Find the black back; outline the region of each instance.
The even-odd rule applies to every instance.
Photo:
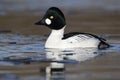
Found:
[[[107,41],[105,39],[92,34],[88,33],[77,32],[74,32],[70,33],[64,34],[64,37],[61,39],[66,39],[73,36],[77,35],[82,34],[89,36],[92,36],[100,40],[105,41]]]
[[[100,42],[98,46],[98,49],[105,49],[111,46],[104,41],[107,41],[103,38],[97,36],[93,34],[87,33],[77,32],[74,32],[65,34],[64,35],[63,39],[62,37],[63,40],[68,38],[74,36],[81,34],[88,36],[90,36],[100,40]]]

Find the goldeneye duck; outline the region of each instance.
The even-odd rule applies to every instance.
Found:
[[[64,34],[64,30],[66,26],[66,23],[64,15],[61,10],[56,7],[52,7],[50,8],[49,8],[44,16],[39,22],[35,23],[37,25],[44,25],[51,29],[52,29],[51,33],[48,38],[45,44],[45,48],[89,48],[93,47],[101,49],[106,48],[110,47],[108,46],[110,45],[105,42],[105,39],[102,38],[92,34],[88,33],[72,32],[73,33]]]

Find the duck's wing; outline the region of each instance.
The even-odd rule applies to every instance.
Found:
[[[77,32],[74,32],[65,34],[64,35],[63,39],[62,37],[63,40],[71,37],[78,37],[79,39],[79,40],[83,41],[81,40],[86,40],[90,38],[95,38],[99,40],[100,40],[100,45],[99,43],[98,48],[102,49],[100,48],[106,48],[110,46],[110,45],[105,42],[106,40],[105,39],[93,34],[87,33]]]
[[[70,37],[76,36],[77,35],[83,35],[87,37],[93,38],[93,37],[103,41],[107,41],[105,39],[97,36],[93,34],[87,33],[77,32],[74,32],[70,33],[64,34],[64,37],[61,39],[66,39]],[[79,37],[80,37],[81,36],[79,36]]]

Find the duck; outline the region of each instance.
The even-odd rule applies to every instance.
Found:
[[[61,49],[72,48],[93,48],[104,49],[109,47],[110,46],[107,42],[106,44],[106,40],[103,38],[96,35],[90,33],[78,32],[73,32],[65,34],[64,35],[64,31],[66,27],[66,22],[65,17],[63,13],[59,8],[55,7],[50,7],[46,12],[42,19],[35,23],[35,25],[42,25],[47,27],[52,30],[51,31],[51,32],[45,44],[45,48]]]

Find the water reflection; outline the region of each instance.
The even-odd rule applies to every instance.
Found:
[[[15,75],[11,74],[8,74],[4,75],[0,75],[0,80],[20,80],[18,79],[20,78]]]
[[[91,48],[85,49],[80,48],[76,49],[69,49],[65,50],[55,49],[46,49],[46,51],[42,57],[37,55],[36,56],[32,56],[29,58],[22,57],[22,55],[19,55],[19,59],[18,57],[17,59],[18,56],[13,56],[5,57],[4,60],[8,62],[14,63],[14,65],[17,65],[22,63],[23,66],[23,62],[25,65],[27,60],[27,64],[29,61],[29,64],[32,64],[32,62],[36,62],[36,63],[40,62],[44,62],[45,64],[45,62],[49,63],[49,66],[45,67],[45,75],[46,73],[45,77],[47,77],[44,79],[49,80],[65,80],[65,76],[66,68],[68,68],[64,65],[69,64],[77,64],[83,61],[91,59],[95,57],[100,54],[96,48]],[[20,76],[15,75],[18,79],[14,79],[16,80],[20,80],[19,79]],[[32,77],[28,77],[27,79],[24,80],[28,80]],[[6,80],[7,80],[6,78],[8,77],[5,77]],[[41,78],[40,76],[39,78]]]
[[[120,41],[119,43],[120,38],[119,36],[115,37],[115,35],[108,37],[110,39],[108,39],[113,47],[108,48],[110,49],[102,50],[98,50],[95,48],[91,48],[85,49],[81,48],[75,49],[67,49],[63,50],[57,49],[44,49],[44,42],[40,41],[43,39],[39,39],[38,36],[30,36],[28,37],[19,35],[7,34],[0,34],[0,80],[88,80],[88,79],[92,80],[95,78],[97,79],[95,80],[106,79],[114,79],[112,80],[120,79],[119,76],[120,70],[119,66],[120,54]],[[108,53],[103,56],[100,56],[93,60],[95,57],[104,53]],[[80,64],[80,62],[83,62],[84,60],[85,62]],[[12,41],[15,44],[11,44]],[[27,64],[27,69],[26,67]],[[20,73],[21,75],[18,74]]]
[[[96,52],[98,51],[97,50],[96,48],[92,48],[84,49],[78,48],[80,49],[73,49],[65,50],[51,49],[47,49],[46,56],[47,59],[51,60],[51,61],[50,65],[46,67],[46,80],[65,80],[65,67],[66,69],[65,64],[65,63],[69,63],[73,64],[78,63],[82,61],[88,60],[95,57],[96,56],[100,54]]]
[[[64,65],[63,63],[50,63],[50,66],[46,67],[46,80],[65,80],[65,68],[63,67]],[[58,66],[58,65],[60,65]],[[57,66],[56,65],[57,65]],[[62,65],[62,66],[61,65]],[[61,67],[60,67],[61,66]]]
[[[51,60],[65,63],[72,63],[72,61],[75,62],[79,62],[87,60],[92,58],[100,54],[101,53],[97,53],[98,51],[98,49],[96,48],[79,48],[75,49],[69,49],[65,50],[55,49],[47,49],[46,56],[47,59],[51,59]]]

